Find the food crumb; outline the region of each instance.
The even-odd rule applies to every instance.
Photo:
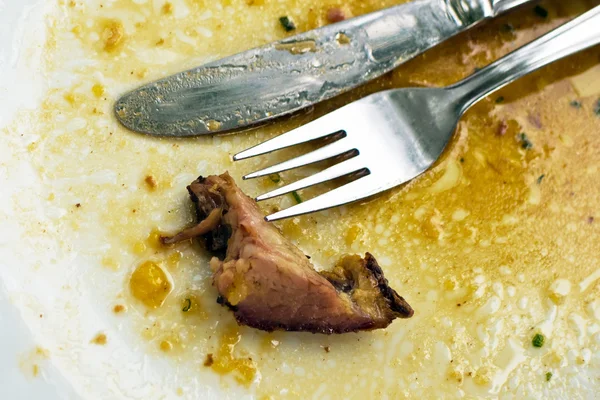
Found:
[[[89,342],[98,345],[105,345],[107,342],[107,338],[106,334],[102,333],[99,333]]]
[[[329,353],[330,351],[330,347],[328,346],[324,346],[323,348],[326,353]]]
[[[118,45],[122,43],[125,34],[123,26],[121,22],[117,21],[111,21],[105,28],[102,34],[102,37],[104,41],[104,50],[109,51],[114,50]]]
[[[293,21],[287,16],[283,16],[279,18],[279,21],[282,26],[285,30],[287,33],[296,29],[296,27]]]
[[[165,2],[161,10],[163,14],[171,14],[173,10],[173,5],[169,2]]]
[[[546,381],[550,381],[553,375],[552,372],[548,372],[545,374],[546,380]]]
[[[118,304],[120,305],[114,305],[113,312],[116,314],[118,314],[126,311],[126,307],[123,305]]]
[[[155,178],[151,175],[147,175],[144,180],[144,181],[148,187],[152,190],[156,189],[158,185],[158,184]]]
[[[77,203],[75,206],[78,208],[82,207],[81,206],[81,203]]]
[[[209,367],[213,365],[214,361],[213,355],[212,353],[208,353],[206,356],[205,360],[203,364],[204,366]]]
[[[342,9],[338,7],[332,7],[327,10],[326,17],[328,21],[328,22],[333,23],[344,21],[347,17],[343,9]]]

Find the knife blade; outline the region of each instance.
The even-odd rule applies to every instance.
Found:
[[[114,105],[115,116],[124,126],[134,131],[153,135],[178,137],[217,133],[250,127],[293,112],[330,98],[378,77],[441,42],[485,20],[529,1],[525,0],[416,0],[313,30],[218,60],[150,83],[123,95]]]

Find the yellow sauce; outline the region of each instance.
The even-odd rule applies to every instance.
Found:
[[[138,266],[131,276],[129,283],[130,290],[133,296],[149,308],[157,308],[162,305],[172,289],[172,285],[166,273],[157,263],[150,261],[146,261]]]
[[[239,330],[236,326],[231,326],[223,333],[220,339],[221,342],[218,348],[217,353],[208,357],[210,361],[206,363],[213,370],[220,374],[233,374],[235,380],[244,385],[249,386],[255,378],[257,370],[256,364],[251,357],[243,357],[235,356],[235,351],[236,345],[240,342],[241,336]]]

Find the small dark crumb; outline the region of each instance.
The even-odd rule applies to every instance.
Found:
[[[344,12],[341,8],[337,7],[332,7],[327,10],[326,18],[330,23],[334,23],[343,21],[347,18]]]
[[[269,175],[269,179],[274,183],[279,183],[281,180],[280,174],[276,173],[274,174]]]
[[[473,374],[473,373],[474,372],[470,371],[466,374],[471,377]]]
[[[541,184],[545,176],[545,174],[540,175],[537,179],[537,184]]]
[[[548,372],[545,374],[546,380],[546,381],[550,381],[553,375],[552,372]]]
[[[213,365],[214,361],[213,355],[212,353],[208,353],[203,364],[204,366],[209,367]]]
[[[293,21],[287,16],[283,16],[279,18],[280,23],[285,30],[287,33],[296,29],[296,27]]]
[[[311,259],[311,256],[307,255],[305,255],[307,259]]]
[[[123,305],[117,304],[119,305],[115,305],[113,309],[113,312],[117,314],[120,313],[124,312],[126,309],[127,308]]]
[[[507,23],[502,25],[502,30],[506,32],[513,32],[515,29],[513,25],[509,23]]]
[[[587,219],[587,221],[590,225],[591,224],[594,222],[594,218],[593,216],[589,216]]]
[[[547,18],[548,16],[548,11],[543,7],[539,5],[536,5],[533,10],[536,15],[542,18]]]
[[[451,358],[450,363],[453,363],[453,359],[452,360]]]
[[[155,189],[157,186],[157,182],[155,178],[151,175],[147,175],[144,180],[144,181],[149,188],[151,189]]]
[[[593,109],[595,114],[600,117],[600,99],[598,99],[595,104]]]
[[[456,306],[459,307],[463,304],[460,303],[457,303]]]
[[[521,143],[521,147],[526,150],[531,149],[533,146],[533,144],[529,139],[525,133],[521,133],[518,135],[518,139]]]
[[[500,97],[496,98],[495,103],[499,104],[504,102],[505,98],[502,96],[498,96]]]
[[[462,163],[466,162],[465,161],[464,157],[461,157],[459,161]]]
[[[325,346],[322,348],[326,351],[325,352],[329,353],[330,352],[330,348],[329,346]]]
[[[570,102],[570,106],[571,106],[577,109],[580,109],[582,106],[581,102],[577,100],[574,100]]]
[[[77,203],[75,206],[78,208],[82,207],[81,206],[81,203]]]
[[[39,318],[43,318],[43,314],[39,314]]]

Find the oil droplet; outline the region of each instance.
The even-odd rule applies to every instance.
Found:
[[[173,348],[173,347],[172,343],[167,340],[163,340],[160,344],[160,350],[164,352],[168,352],[172,350]]]
[[[172,285],[166,273],[157,263],[150,261],[146,261],[138,266],[130,278],[130,289],[133,296],[149,308],[157,308],[161,306],[172,290]]]
[[[92,86],[92,92],[95,96],[99,98],[103,95],[105,91],[104,87],[100,84],[97,83]]]
[[[235,348],[241,339],[241,335],[237,326],[232,326],[226,330],[221,338],[221,343],[216,353],[212,357],[213,363],[209,366],[216,372],[223,375],[228,374],[233,374],[236,380],[240,383],[249,386],[256,376],[257,370],[256,364],[250,357],[234,357]]]

